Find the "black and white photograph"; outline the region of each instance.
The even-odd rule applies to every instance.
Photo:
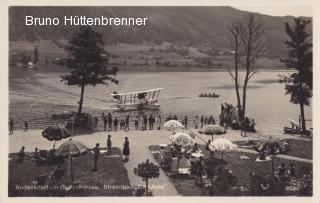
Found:
[[[278,6],[262,7],[225,5],[219,6],[32,6],[8,5],[8,51],[8,76],[8,100],[7,130],[1,135],[8,137],[8,152],[4,151],[8,165],[7,197],[116,197],[240,197],[310,197],[314,196],[313,151],[313,113],[313,48],[313,12],[311,7]]]

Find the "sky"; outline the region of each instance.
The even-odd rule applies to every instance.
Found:
[[[257,6],[253,7],[253,6],[240,5],[238,6],[232,6],[238,9],[247,11],[256,12],[263,14],[274,16],[284,16],[289,15],[297,17],[301,16],[312,17],[312,8],[309,6],[264,6]]]

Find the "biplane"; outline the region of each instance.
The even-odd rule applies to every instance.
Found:
[[[143,91],[134,92],[128,93],[120,93],[114,92],[110,95],[116,100],[117,100],[118,104],[116,105],[117,109],[124,111],[125,110],[140,110],[144,109],[151,110],[157,110],[161,107],[160,106],[157,102],[159,97],[160,91],[164,88],[156,88],[158,89],[154,89]]]

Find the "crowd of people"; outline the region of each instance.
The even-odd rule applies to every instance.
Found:
[[[177,115],[168,115],[163,118],[160,114],[152,115],[154,114],[135,115],[129,114],[125,115],[113,114],[110,112],[105,114],[104,111],[101,116],[93,115],[87,113],[82,115],[83,124],[95,130],[103,128],[103,131],[115,131],[122,130],[126,131],[133,130],[160,130],[163,123],[172,120],[176,120],[181,122],[186,129],[191,128],[199,129],[207,125],[219,123],[218,124],[226,129],[230,127],[235,130],[241,130],[241,135],[246,137],[246,132],[255,132],[255,126],[256,124],[254,119],[250,119],[247,115],[241,122],[239,118],[238,108],[231,104],[225,103],[221,103],[221,113],[217,122],[213,115],[196,115],[192,118],[188,117],[187,115],[178,117]],[[13,134],[14,126],[14,122],[12,118],[9,121],[9,134]],[[24,121],[24,129],[26,132],[29,128],[29,124],[28,121]],[[70,120],[66,123],[71,124]],[[102,123],[99,125],[100,121]]]
[[[254,119],[250,119],[248,116],[244,116],[244,119],[241,120],[239,115],[241,115],[241,108],[233,106],[232,104],[225,103],[223,104],[222,102],[221,107],[221,112],[219,117],[220,119],[220,126],[227,128],[230,127],[235,130],[241,130],[241,135],[246,136],[246,132],[255,132],[255,126],[256,124]]]

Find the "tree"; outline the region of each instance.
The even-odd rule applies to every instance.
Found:
[[[285,46],[289,49],[288,54],[288,58],[280,60],[286,65],[288,69],[294,69],[297,71],[288,76],[282,75],[281,76],[280,82],[285,84],[286,93],[291,95],[290,101],[294,104],[299,104],[300,108],[301,124],[303,133],[306,133],[305,117],[304,112],[304,105],[310,106],[310,99],[312,96],[313,83],[312,78],[313,73],[312,68],[313,64],[312,63],[312,51],[309,49],[312,47],[312,43],[310,41],[310,34],[306,30],[307,25],[310,23],[310,20],[304,20],[301,18],[295,18],[293,26],[286,22],[285,27],[286,32],[290,39],[284,42]]]
[[[249,81],[256,72],[255,64],[257,59],[266,54],[269,48],[268,44],[262,40],[263,35],[265,30],[264,26],[264,22],[259,15],[253,13],[249,13],[244,15],[241,21],[236,22],[232,23],[229,27],[229,31],[231,35],[230,41],[235,50],[235,75],[229,70],[230,75],[235,82],[235,89],[236,89],[239,114],[240,120],[243,120],[246,111],[247,93],[247,88]],[[245,73],[242,92],[242,105],[240,100],[238,74],[239,65],[243,66]]]
[[[231,76],[235,83],[235,87],[237,100],[238,116],[241,117],[241,100],[239,90],[239,74],[240,52],[240,42],[241,44],[240,37],[240,32],[242,28],[242,23],[238,21],[239,22],[234,22],[229,25],[228,28],[229,31],[231,35],[231,37],[229,40],[231,46],[234,47],[234,67],[235,71],[234,74],[228,69],[229,72]]]
[[[134,174],[138,176],[143,178],[143,181],[145,181],[146,185],[145,193],[147,197],[148,195],[148,187],[149,179],[158,178],[160,174],[160,167],[152,163],[151,164],[147,158],[146,162],[142,162],[141,164],[138,164],[137,168],[134,168]]]
[[[68,86],[73,85],[78,85],[81,89],[80,99],[79,103],[78,112],[78,117],[81,115],[85,88],[88,84],[94,86],[100,84],[108,85],[107,80],[109,80],[114,83],[118,84],[118,80],[114,77],[119,69],[112,67],[108,66],[108,56],[104,48],[104,44],[102,38],[100,34],[94,31],[89,27],[83,26],[76,32],[66,48],[66,50],[69,54],[71,58],[68,58],[66,63],[68,68],[71,69],[70,73],[61,76],[63,82],[64,80]]]

